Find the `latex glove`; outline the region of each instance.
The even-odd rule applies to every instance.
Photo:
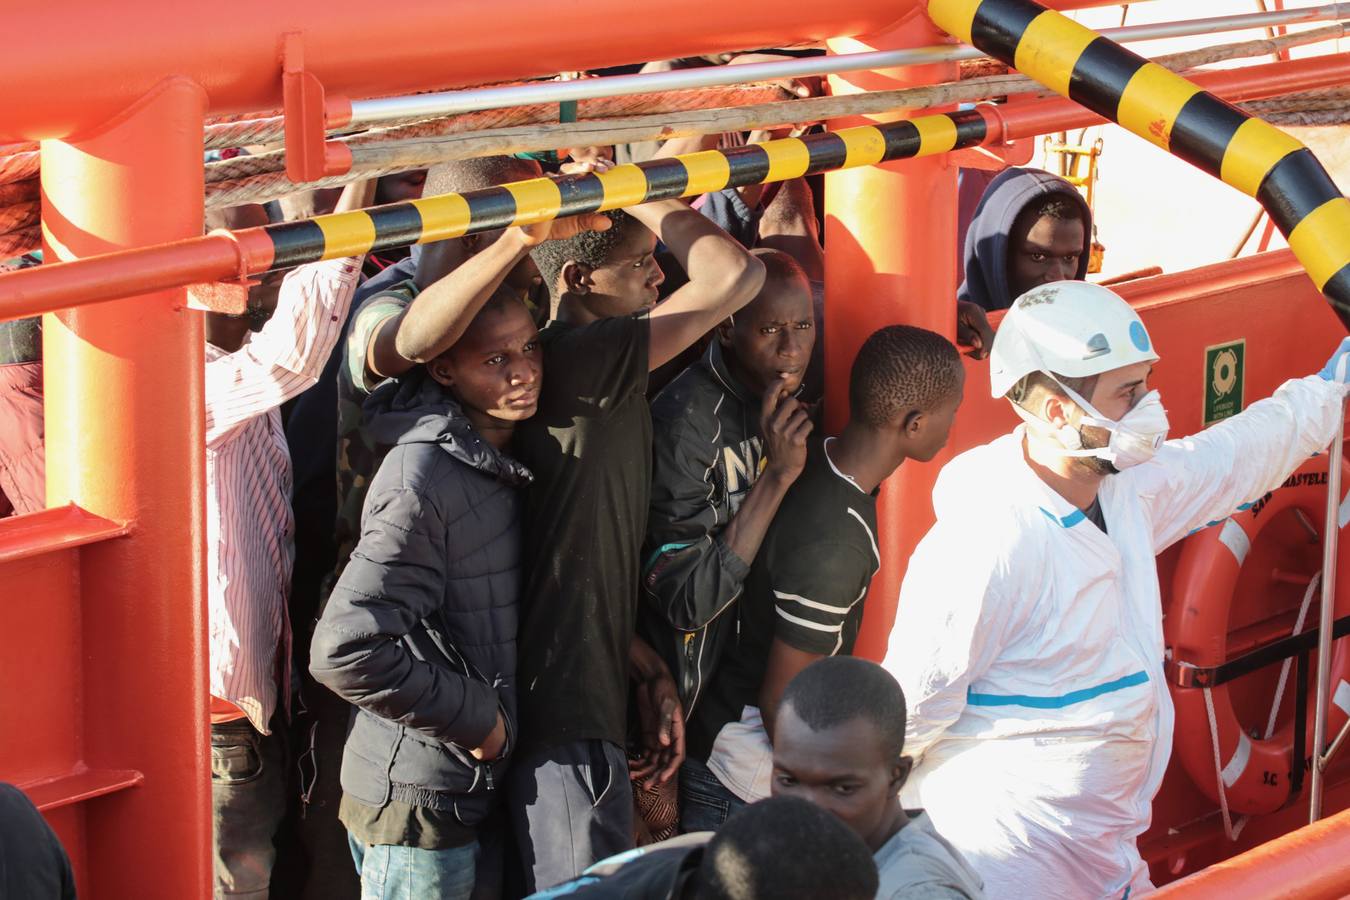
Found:
[[[1342,341],[1325,366],[1318,374],[1325,380],[1338,382],[1343,385],[1350,385],[1350,337],[1345,337]]]

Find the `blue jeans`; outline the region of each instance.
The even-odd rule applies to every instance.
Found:
[[[404,900],[408,898],[437,898],[441,900],[469,900],[474,890],[478,845],[476,841],[460,847],[439,850],[429,850],[397,845],[368,845],[348,835],[349,846],[361,884],[361,900]]]
[[[725,787],[704,763],[691,757],[682,764],[679,774],[680,829],[682,833],[717,830],[732,813],[747,805],[745,801]]]

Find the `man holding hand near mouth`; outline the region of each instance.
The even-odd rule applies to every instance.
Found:
[[[654,442],[652,494],[644,556],[643,635],[662,653],[675,676],[687,717],[691,715],[729,633],[735,630],[734,616],[722,616],[739,596],[759,547],[788,489],[803,469],[812,425],[808,408],[796,399],[815,340],[812,297],[809,280],[791,256],[777,250],[755,250],[767,273],[761,291],[746,307],[722,324],[702,360],[679,375],[652,403]],[[683,830],[708,830],[720,825],[736,801],[692,754],[681,769],[680,787]]]

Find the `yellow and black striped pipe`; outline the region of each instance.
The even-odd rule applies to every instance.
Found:
[[[462,194],[451,194],[265,227],[274,247],[270,270],[416,243],[424,243],[516,225],[531,224],[559,217],[631,206],[654,200],[697,195],[732,187],[788,180],[805,175],[899,159],[934,155],[980,144],[986,139],[986,120],[976,111],[924,116],[888,124],[860,126],[798,138],[776,140],[726,151],[714,150],[617,167],[601,174],[535,179]]]
[[[1310,150],[1291,136],[1261,120],[1248,115],[1165,68],[1144,59],[1062,15],[1027,0],[928,0],[928,13],[938,27],[1006,63],[1058,93],[1073,100],[1257,199],[1289,241],[1290,247],[1346,325],[1350,329],[1350,200],[1345,199]]]

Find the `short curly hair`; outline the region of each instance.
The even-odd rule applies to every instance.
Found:
[[[859,350],[852,367],[849,386],[850,415],[856,421],[873,428],[880,428],[893,423],[913,410],[930,412],[952,397],[961,384],[962,368],[958,352],[952,343],[937,333],[913,326],[893,325],[879,329],[867,339]]]
[[[798,797],[774,797],[743,807],[728,818],[706,846],[692,880],[693,895],[701,900],[754,900],[785,897],[830,898],[834,900],[872,900],[876,895],[879,878],[872,854],[859,836],[843,821],[824,808]]]
[[[608,262],[616,247],[620,244],[631,228],[643,226],[622,209],[600,213],[611,219],[611,227],[603,231],[584,231],[568,239],[546,241],[531,250],[531,255],[544,281],[555,298],[561,295],[559,279],[564,266],[569,262],[579,262],[591,268],[596,268]]]
[[[485,189],[503,184],[540,177],[542,170],[536,161],[507,156],[490,156],[438,163],[428,170],[423,189],[423,196],[428,197],[451,193],[462,193]]]
[[[898,682],[887,670],[872,661],[850,656],[834,656],[818,660],[805,668],[789,682],[782,695],[779,708],[791,708],[798,719],[814,732],[826,731],[856,719],[863,719],[874,725],[880,738],[884,757],[891,761],[899,760],[903,753],[907,714],[905,698]]]

